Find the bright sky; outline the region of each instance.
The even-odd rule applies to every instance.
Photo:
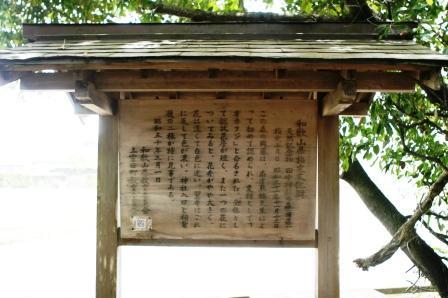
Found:
[[[34,189],[15,188],[2,186],[0,192],[0,280],[5,281],[0,288],[0,297],[16,298],[33,297],[67,297],[94,297],[95,261],[95,225],[96,191],[95,186],[78,188],[61,184],[51,188],[38,187]],[[120,252],[120,273],[119,280],[121,297],[130,298],[148,296],[141,294],[151,292],[158,298],[178,298],[182,297],[201,298],[227,298],[247,295],[252,298],[283,297],[311,297],[314,286],[314,267],[315,257],[313,249],[170,248],[162,247],[123,247]],[[97,117],[93,116],[81,119],[73,114],[71,105],[63,92],[19,92],[18,84],[12,83],[0,89],[0,172],[19,173],[27,176],[42,170],[42,165],[58,167],[83,168],[96,168]],[[397,254],[392,260],[368,272],[362,272],[352,264],[353,259],[371,254],[389,240],[388,234],[364,206],[350,187],[341,181],[341,282],[345,297],[368,297],[366,293],[360,294],[359,290],[390,287],[407,286],[414,278],[413,272],[405,273],[412,265],[402,253]],[[413,210],[412,187],[403,182],[398,182],[374,169],[368,170],[389,196],[399,203],[406,215]]]

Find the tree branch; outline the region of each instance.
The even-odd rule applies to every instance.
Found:
[[[448,246],[448,236],[444,234],[439,233],[433,230],[426,221],[422,220],[421,222],[430,233],[440,241],[446,245]]]
[[[362,259],[358,259],[354,261],[358,266],[364,270],[368,270],[368,268],[378,265],[389,259],[399,248],[405,245],[417,235],[414,228],[417,221],[431,208],[433,200],[441,193],[448,181],[448,172],[444,172],[430,188],[427,194],[414,213],[398,230],[394,235],[389,243],[370,257]]]
[[[394,119],[398,126],[398,131],[402,145],[403,145],[403,150],[407,153],[423,160],[426,160],[431,161],[437,164],[442,167],[445,172],[448,172],[448,167],[443,162],[440,158],[435,157],[423,154],[418,152],[411,149],[406,142],[404,127],[403,123],[401,123],[401,120],[396,117],[394,117]]]
[[[154,13],[166,14],[179,17],[187,18],[194,22],[200,22],[209,21],[220,22],[237,21],[248,22],[252,21],[257,22],[282,21],[286,22],[303,21],[317,21],[319,18],[315,16],[283,15],[272,13],[254,13],[226,12],[220,13],[188,8],[173,5],[165,4],[161,1],[147,1],[146,4],[150,9],[153,9]]]
[[[434,116],[434,112],[430,113],[425,113],[426,117],[422,120],[415,114],[417,113],[408,112],[395,101],[393,101],[392,104],[396,109],[404,115],[408,116],[414,119],[415,120],[421,120],[411,125],[406,126],[406,128],[411,128],[420,125],[427,124],[432,126],[437,129],[440,133],[447,134],[448,134],[448,131],[440,126],[436,123],[428,119],[428,116]],[[439,113],[439,116],[446,117],[448,117],[448,115],[444,115],[443,112],[441,116]]]
[[[322,16],[312,15],[303,16],[299,15],[281,15],[273,13],[247,12],[242,9],[242,12],[214,12],[182,7],[180,6],[167,4],[162,1],[154,1],[148,0],[143,3],[149,8],[152,9],[154,13],[165,14],[180,17],[187,18],[194,22],[203,22],[207,21],[220,22],[238,21],[245,22],[276,22],[274,21],[287,22],[314,21],[333,20],[349,20],[354,22],[358,21],[377,22],[381,20],[371,9],[365,0],[345,0],[344,4],[349,10],[349,15],[346,17],[342,16],[334,6],[334,4],[330,4],[330,6],[336,13],[338,17],[334,18]],[[242,0],[239,1],[241,7]]]
[[[405,222],[408,219],[400,213],[390,201],[372,181],[362,167],[358,160],[354,160],[349,166],[347,170],[341,174],[341,178],[351,185],[358,194],[360,198],[376,218],[381,222],[391,235],[394,235]],[[441,297],[448,298],[448,268],[439,255],[416,234],[414,238],[401,248],[413,263],[418,268],[437,290]]]
[[[433,216],[439,219],[446,220],[448,220],[448,215],[443,215],[433,212],[431,212],[431,211],[426,214],[432,216]]]
[[[349,9],[349,13],[352,19],[352,21],[367,21],[376,22],[381,20],[374,14],[374,13],[367,3],[367,1],[365,0],[345,0],[345,4]]]
[[[430,101],[431,102],[442,109],[446,111],[448,111],[448,87],[441,79],[441,85],[440,90],[434,90],[425,85],[424,83],[419,80],[417,80],[418,85],[424,90],[427,95],[427,97]]]

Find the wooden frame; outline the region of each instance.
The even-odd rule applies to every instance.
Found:
[[[133,239],[119,239],[119,245],[142,246],[160,246],[193,247],[262,247],[277,248],[281,247],[302,248],[317,248],[317,241],[294,241],[290,240],[282,241],[267,241],[255,240],[251,241],[235,240],[192,240],[188,241],[182,240],[155,240]]]
[[[318,219],[318,235],[316,293],[316,297],[331,297],[338,298],[340,293],[339,282],[339,156],[339,126],[338,115],[326,117],[322,116],[318,118],[318,207],[317,211]]]
[[[39,25],[27,24],[23,25],[23,34],[25,38],[32,40],[41,40],[65,37],[88,39],[94,35],[113,36],[117,38],[125,38],[143,36],[153,36],[159,39],[161,34],[172,38],[192,38],[196,39],[207,38],[216,38],[217,34],[221,38],[224,33],[226,39],[248,39],[252,38],[263,39],[273,39],[296,38],[299,33],[300,38],[316,39],[323,38],[330,38],[345,32],[351,33],[342,35],[347,39],[372,39],[378,36],[377,29],[379,25],[387,25],[389,28],[388,39],[402,39],[410,35],[410,31],[418,25],[414,22],[403,22],[399,23],[387,22],[376,23],[330,22],[290,22],[286,23],[278,22],[264,22],[250,23],[246,22],[218,23],[168,23],[136,24],[87,24],[82,26],[66,24],[55,24]]]
[[[98,154],[98,182],[97,205],[97,242],[96,285],[96,298],[116,298],[116,291],[118,252],[117,202],[118,198],[118,121],[116,116],[99,116],[99,123]]]
[[[301,91],[314,92],[329,92],[337,90],[342,75],[336,71],[283,71],[280,75],[275,71],[231,71],[227,70],[217,71],[133,71],[107,71],[95,73],[91,80],[98,91],[107,92],[157,92],[171,91],[208,92],[214,91],[241,92],[253,92],[257,91],[272,92],[278,91],[287,92],[297,92]],[[415,77],[408,73],[394,72],[357,72],[354,78],[357,85],[356,92],[413,92],[415,87]],[[68,92],[73,92],[78,78],[81,74],[74,72],[65,72],[63,73],[29,73],[21,75],[21,89],[26,90],[62,90]]]
[[[359,71],[408,71],[415,72],[436,70],[440,66],[428,65],[418,65],[411,61],[407,64],[399,63],[395,61],[384,61],[384,64],[378,64],[374,59],[352,60],[335,60],[330,63],[320,60],[292,60],[294,61],[283,60],[273,61],[265,59],[242,59],[236,58],[231,60],[227,59],[203,59],[199,60],[191,59],[146,59],[138,63],[130,59],[126,60],[114,61],[106,63],[100,59],[93,59],[88,62],[81,62],[74,63],[73,60],[63,59],[59,59],[55,61],[51,61],[44,65],[34,61],[24,61],[20,63],[8,64],[0,64],[0,71],[31,72],[37,72],[50,69],[56,71],[66,72],[67,71],[92,71],[115,70],[170,70],[174,69],[181,70],[196,70],[200,71],[208,70],[212,64],[214,68],[220,69],[233,70],[249,70],[270,71],[274,69],[303,70],[351,70],[355,69]]]
[[[117,270],[117,252],[120,245],[166,246],[221,247],[313,247],[317,249],[317,262],[316,293],[317,297],[339,297],[339,267],[338,263],[339,245],[339,200],[338,129],[338,116],[325,117],[321,115],[318,119],[318,171],[317,175],[318,185],[318,231],[316,230],[316,241],[200,241],[152,240],[130,239],[120,239],[117,224],[117,213],[118,161],[117,116],[100,116],[98,175],[98,207],[97,262],[97,298],[115,297]],[[324,104],[321,100],[321,109]]]
[[[440,67],[447,64],[447,58],[422,49],[417,49],[410,43],[384,40],[383,46],[375,47],[378,25],[387,25],[390,29],[387,39],[412,39],[409,34],[416,24],[408,23],[395,24],[391,23],[321,23],[226,23],[119,25],[115,24],[95,25],[24,25],[24,36],[36,44],[8,51],[0,59],[0,86],[20,78],[22,90],[60,90],[68,92],[77,113],[100,113],[98,149],[97,261],[96,298],[116,298],[118,250],[121,245],[274,247],[315,247],[317,252],[316,296],[339,298],[339,212],[338,115],[365,115],[376,92],[413,92],[417,80],[434,88],[438,88]],[[317,126],[317,225],[314,241],[178,240],[157,240],[121,239],[117,220],[119,165],[117,101],[131,99],[160,100],[218,100],[235,98],[244,99],[275,100],[296,99],[319,100],[320,110]],[[166,40],[181,44],[179,40],[203,40],[207,47],[207,51],[194,50],[194,55],[174,54],[179,48],[153,50],[132,48],[132,43],[139,40],[151,43]],[[319,52],[308,50],[312,55],[298,54],[293,50],[297,43],[284,48],[277,46],[298,39],[306,41],[304,49],[310,49],[307,40],[329,39],[333,42]],[[341,40],[373,45],[372,52],[366,53],[362,50],[353,51],[349,48],[336,49]],[[254,44],[246,43],[246,49],[256,45],[254,52],[239,49],[242,54],[235,55],[232,47],[239,48],[242,40],[255,40]],[[230,51],[214,50],[212,40],[231,45]],[[99,44],[113,50],[109,56],[103,49],[89,48],[88,44],[101,40]],[[259,55],[256,51],[265,53],[268,48],[287,55]],[[130,45],[129,55],[120,55],[126,45]],[[395,48],[390,52],[384,52],[384,46]],[[352,53],[341,57],[337,51]],[[66,41],[72,46],[78,43],[80,47],[66,47]],[[370,53],[388,54],[380,57]],[[321,55],[321,53],[331,53],[339,55]]]

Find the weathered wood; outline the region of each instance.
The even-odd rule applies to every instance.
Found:
[[[323,107],[322,112],[323,116],[337,115],[347,108],[352,105],[356,97],[357,88],[356,81],[352,80],[342,80],[338,85],[336,90],[327,94],[323,99]]]
[[[312,23],[308,22],[284,23],[269,22],[263,23],[242,23],[234,22],[232,23],[206,23],[138,24],[109,24],[55,25],[46,25],[42,24],[38,25],[31,25],[27,24],[23,26],[24,37],[33,40],[64,36],[79,36],[86,37],[90,35],[125,36],[147,35],[152,34],[158,36],[163,35],[163,38],[177,34],[183,36],[184,39],[189,34],[196,37],[209,34],[218,35],[222,38],[227,39],[235,38],[235,34],[244,35],[245,39],[251,39],[247,36],[268,35],[272,35],[277,37],[288,34],[292,38],[297,38],[298,34],[302,38],[307,35],[326,34],[332,36],[337,35],[343,37],[340,39],[349,38],[376,38],[378,34],[377,28],[378,24],[365,23],[339,22],[322,22]],[[416,23],[406,22],[397,25],[393,23],[383,23],[390,26],[391,30],[387,38],[395,37],[403,40],[403,32],[408,32],[411,28],[415,27]]]
[[[163,100],[171,100],[175,99],[190,100],[198,100],[202,101],[206,100],[223,99],[253,100],[255,99],[278,100],[305,100],[309,99],[309,92],[138,92],[134,93],[126,93],[129,99]]]
[[[0,87],[9,83],[15,81],[20,78],[20,73],[14,72],[0,72]]]
[[[224,59],[204,59],[199,60],[191,59],[165,59],[161,60],[151,59],[143,60],[136,62],[132,60],[109,61],[106,63],[101,59],[91,59],[88,61],[75,61],[63,58],[53,61],[48,61],[44,64],[34,61],[14,61],[14,63],[0,63],[0,70],[9,71],[39,71],[47,69],[52,69],[58,71],[89,70],[125,70],[129,69],[176,70],[208,70],[212,64],[217,69],[238,70],[258,70],[267,71],[275,69],[306,70],[331,70],[354,69],[358,71],[424,71],[431,70],[433,67],[420,63],[416,64],[411,61],[403,62],[404,61],[382,60],[381,62],[368,59],[353,61],[345,61],[341,60],[329,61],[316,60],[312,61],[302,61],[298,60],[284,61],[275,61],[264,59],[240,59],[236,57],[232,60]]]
[[[329,116],[325,117],[321,116],[318,121],[318,225],[317,273],[317,286],[316,293],[318,298],[325,297],[338,298],[340,289],[339,286],[339,168],[338,145],[339,139],[338,116]]]
[[[204,72],[175,71],[171,72],[150,72],[144,73],[128,71],[126,79],[117,80],[117,77],[121,77],[120,72],[98,73],[95,77],[95,81],[99,88],[108,91],[114,91],[129,88],[129,91],[142,91],[146,90],[163,91],[231,91],[239,92],[270,91],[288,91],[292,92],[316,90],[333,90],[338,79],[338,74],[334,72],[289,72],[283,77],[279,79],[275,79],[274,72],[238,71],[217,71],[214,77],[210,77],[208,71]]]
[[[75,72],[59,72],[55,73],[26,73],[20,77],[20,88],[23,90],[57,90],[66,92],[70,93],[75,93],[75,80],[76,82]]]
[[[357,85],[357,91],[365,93],[374,92],[385,92],[389,93],[396,92],[415,92],[415,79],[408,73],[387,72],[383,73],[367,72],[357,72],[355,78]]]
[[[421,73],[420,80],[422,84],[434,90],[440,90],[441,86],[443,80],[441,76],[441,69],[436,69],[429,71],[425,71]]]
[[[396,55],[406,55],[403,57],[418,56],[424,57],[430,53],[428,49],[421,46],[414,48],[414,46],[403,46],[403,49],[393,46],[385,47],[365,46],[345,44],[340,44],[337,49],[331,43],[327,47],[307,44],[303,45],[283,45],[279,44],[265,45],[236,44],[226,45],[209,45],[187,44],[174,48],[167,45],[160,45],[156,43],[145,46],[130,47],[138,42],[133,41],[128,44],[124,43],[120,45],[98,46],[66,46],[67,48],[62,51],[54,47],[43,46],[39,47],[16,48],[10,52],[2,55],[2,59],[24,59],[27,55],[46,56],[58,57],[62,53],[66,56],[77,57],[88,56],[99,58],[117,57],[138,56],[144,57],[159,56],[174,56],[217,55],[222,54],[225,58],[226,54],[233,56],[237,56],[241,55],[280,58],[285,54],[285,57],[308,58],[319,57],[316,55],[321,55],[322,59],[334,60],[333,54],[342,59],[347,58],[351,55],[355,58],[362,54],[362,56],[369,55],[373,58],[378,58]],[[442,58],[444,56],[434,55],[438,58]],[[124,45],[128,48],[123,49]]]
[[[369,103],[365,102],[361,102],[359,103],[355,103],[351,105],[340,113],[339,112],[339,116],[343,116],[362,117],[367,116],[370,105]]]
[[[142,246],[160,246],[193,247],[271,247],[275,248],[280,247],[317,248],[316,240],[307,240],[297,241],[289,240],[279,241],[257,240],[248,241],[240,240],[183,240],[177,240],[173,239],[169,240],[143,239],[120,239],[119,245]]]
[[[226,100],[202,101],[199,106],[196,101],[177,100],[165,101],[153,101],[123,100],[120,105],[120,158],[121,238],[207,240],[315,240],[315,182],[316,160],[316,130],[317,106],[315,101],[281,100],[254,100],[250,101]]]
[[[426,47],[412,42],[390,43],[372,42],[368,43],[341,41],[322,41],[318,42],[312,41],[296,41],[287,42],[277,41],[269,43],[265,41],[252,41],[233,42],[224,43],[220,41],[209,42],[201,40],[181,40],[173,44],[162,40],[124,40],[112,41],[109,40],[105,41],[69,41],[65,43],[60,41],[55,41],[52,43],[44,43],[40,42],[27,44],[27,46],[14,48],[5,52],[1,52],[2,58],[7,59],[9,55],[19,59],[21,55],[39,55],[37,54],[52,56],[63,53],[67,56],[75,56],[82,53],[94,57],[100,57],[106,54],[119,53],[123,54],[140,53],[144,56],[161,52],[170,53],[180,52],[181,53],[196,52],[201,53],[216,52],[250,52],[256,54],[260,53],[271,54],[285,53],[298,54],[307,54],[311,51],[324,54],[327,59],[332,58],[326,54],[346,53],[346,55],[360,53],[371,54],[374,59],[376,55],[383,54],[410,54],[423,55],[431,53]]]
[[[98,162],[98,174],[97,215],[97,231],[96,296],[98,298],[116,298],[117,261],[118,235],[117,226],[117,210],[118,188],[118,120],[116,116],[99,116]]]
[[[361,117],[367,116],[370,106],[374,98],[375,94],[376,93],[357,93],[357,95],[354,103],[344,110],[338,115],[342,116],[346,116]]]
[[[86,55],[109,53],[120,53],[120,50],[129,53],[145,53],[149,50],[154,53],[163,51],[166,52],[231,52],[250,51],[256,53],[260,52],[273,53],[301,53],[310,51],[314,51],[318,53],[371,53],[373,56],[379,53],[390,54],[426,54],[430,51],[426,47],[411,41],[407,42],[361,41],[335,40],[316,41],[308,40],[279,41],[253,40],[247,40],[239,42],[232,41],[180,40],[175,43],[162,40],[136,40],[129,39],[125,40],[95,40],[91,41],[77,40],[69,40],[63,41],[57,40],[50,42],[40,42],[30,43],[25,46],[14,48],[13,50],[0,52],[5,59],[9,55],[32,54],[59,54],[62,52],[68,55],[80,53],[84,51]]]
[[[80,105],[100,115],[105,116],[114,114],[114,104],[110,98],[104,92],[98,91],[93,83],[85,81],[75,81],[75,89],[74,96]]]
[[[340,73],[332,71],[286,71],[282,77],[276,79],[274,71],[218,71],[214,77],[210,78],[208,71],[129,71],[105,71],[94,74],[93,81],[97,90],[103,92],[130,92],[165,91],[212,92],[218,91],[247,92],[300,92],[307,91],[330,92],[335,90],[340,80]],[[356,76],[357,92],[410,92],[415,90],[415,80],[406,74],[394,72],[358,72]],[[21,89],[26,90],[42,90],[55,89],[70,92],[74,91],[76,78],[72,72],[62,73],[45,74],[35,73],[24,76],[21,81]]]
[[[89,115],[96,114],[96,113],[82,106],[76,98],[73,92],[68,92],[67,95],[70,100],[71,105],[72,104],[74,112],[77,115]]]
[[[221,49],[185,49],[181,47],[168,50],[155,50],[145,49],[124,51],[114,50],[106,51],[98,50],[88,51],[78,50],[57,51],[55,50],[46,52],[46,50],[31,52],[10,51],[6,53],[0,54],[0,61],[9,64],[20,63],[34,58],[34,63],[43,64],[47,64],[59,59],[70,57],[73,63],[81,64],[87,61],[101,60],[105,63],[113,62],[116,60],[134,60],[149,59],[153,60],[162,59],[195,59],[197,60],[206,58],[211,59],[215,58],[224,59],[234,58],[235,59],[261,59],[280,60],[324,61],[328,63],[337,63],[339,59],[343,61],[360,60],[366,60],[377,61],[377,64],[386,64],[394,61],[399,62],[418,63],[441,66],[446,64],[447,60],[446,56],[430,51],[416,51],[412,50],[389,52],[380,50],[375,52],[363,51],[349,51],[349,47],[344,51],[343,49],[335,51],[312,49],[291,49],[287,50],[269,49],[252,49],[243,47],[229,50]]]

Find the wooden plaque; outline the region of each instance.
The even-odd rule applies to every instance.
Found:
[[[119,108],[120,209],[121,225],[121,238],[139,239],[230,240],[315,240],[316,180],[316,137],[317,105],[315,101],[277,100],[121,100]]]

